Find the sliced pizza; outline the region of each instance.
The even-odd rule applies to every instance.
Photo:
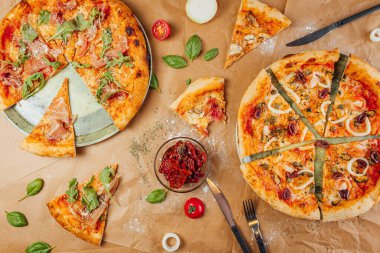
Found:
[[[47,44],[30,23],[28,18],[32,10],[26,2],[22,1],[10,11],[0,23],[0,110],[3,110],[13,105],[22,99],[28,98],[44,87],[46,80],[58,72],[67,65],[65,57],[59,52],[57,52]]]
[[[320,204],[323,218],[324,221],[332,221],[354,217],[367,211],[380,199],[380,140],[367,140],[361,142],[349,143],[330,146],[327,150],[327,155],[324,168],[323,185],[323,198]]]
[[[55,198],[47,203],[48,208],[52,216],[62,227],[81,239],[96,245],[100,246],[105,229],[108,209],[110,200],[116,191],[119,183],[119,178],[117,175],[117,165],[106,166],[100,173],[92,176],[89,180],[79,185],[76,178],[71,179],[66,193]]]
[[[34,128],[30,134],[26,137],[22,143],[22,149],[41,156],[60,157],[72,157],[76,155],[75,146],[75,137],[69,97],[69,92],[68,79],[65,79],[60,89],[45,113],[39,123]]]
[[[278,80],[283,86],[288,95],[292,97],[294,101],[303,114],[317,130],[320,135],[323,136],[325,127],[327,107],[330,102],[330,96],[332,80],[334,73],[334,65],[339,59],[340,55],[339,50],[323,51],[325,50],[312,50],[293,55],[289,55],[280,60],[273,63],[270,67]],[[305,127],[304,131],[309,131]]]
[[[272,37],[285,28],[290,25],[291,21],[283,15],[280,11],[261,2],[256,0],[242,0],[239,12],[238,11],[237,20],[234,29],[224,68],[226,68],[232,65],[232,64],[266,40]]]
[[[201,78],[195,81],[171,104],[171,109],[175,112],[183,119],[198,130],[198,132],[205,136],[208,136],[208,132],[207,128],[210,123],[214,121],[217,122],[225,122],[226,118],[225,111],[224,88],[224,79],[219,77],[204,77],[206,78]]]
[[[340,83],[338,93],[332,108],[331,114],[330,114],[326,131],[326,137],[332,137],[363,136],[380,134],[380,101],[378,98],[378,94],[380,94],[380,73],[366,62],[353,55],[351,55],[342,79]]]
[[[318,202],[314,193],[315,189],[314,182],[314,149],[305,150],[293,149],[264,159],[258,160],[245,164],[241,165],[241,169],[244,177],[259,197],[266,201],[275,209],[289,215],[294,217],[315,220],[321,219],[318,207]]]

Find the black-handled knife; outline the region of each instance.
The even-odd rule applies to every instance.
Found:
[[[375,11],[380,10],[380,4],[378,4],[378,5],[358,13],[346,18],[336,22],[330,25],[316,31],[298,39],[287,44],[285,45],[290,47],[294,46],[298,46],[307,44],[316,40],[322,37],[331,31],[357,19],[361,17],[371,13]]]
[[[231,209],[227,200],[224,195],[218,187],[208,178],[206,180],[208,185],[218,204],[228,223],[238,242],[241,248],[244,253],[250,253],[250,250],[242,235],[239,230],[233,217]]]

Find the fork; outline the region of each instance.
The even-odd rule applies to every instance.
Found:
[[[266,250],[260,229],[260,225],[258,220],[253,202],[250,198],[247,200],[243,201],[244,210],[247,221],[249,226],[252,230],[255,236],[258,246],[260,253],[266,253]]]

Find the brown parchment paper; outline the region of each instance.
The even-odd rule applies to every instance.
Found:
[[[264,0],[264,2],[285,11],[293,24],[277,36],[269,40],[225,71],[223,65],[241,0],[218,0],[218,14],[210,23],[199,25],[192,22],[185,15],[185,0],[125,0],[127,4],[134,10],[148,32],[153,50],[154,70],[160,82],[161,92],[151,90],[140,112],[126,130],[101,143],[78,149],[78,156],[73,159],[51,159],[34,156],[20,150],[19,145],[24,136],[4,118],[0,117],[1,162],[0,171],[0,211],[20,210],[28,217],[29,227],[15,228],[8,225],[4,215],[0,217],[0,252],[21,252],[33,241],[42,240],[56,246],[53,252],[164,252],[161,246],[162,236],[168,232],[176,232],[181,238],[181,249],[177,252],[241,252],[216,202],[205,184],[192,193],[182,194],[169,192],[164,203],[153,205],[143,200],[149,192],[160,187],[153,170],[154,157],[161,144],[168,139],[177,136],[187,136],[197,139],[205,145],[211,160],[211,177],[221,188],[229,201],[238,224],[254,253],[259,251],[243,216],[242,201],[250,197],[255,200],[264,238],[269,252],[377,252],[379,242],[373,237],[380,232],[379,206],[374,208],[366,214],[350,220],[325,224],[295,219],[275,211],[264,202],[258,199],[243,179],[239,169],[239,162],[236,151],[235,136],[236,117],[241,98],[247,88],[259,71],[281,56],[308,48],[330,48],[339,47],[347,53],[353,52],[375,64],[379,64],[379,45],[369,42],[368,31],[380,25],[379,14],[374,14],[338,30],[312,45],[289,49],[284,47],[285,43],[330,22],[373,5],[377,1],[287,1]],[[120,206],[111,203],[103,246],[98,248],[76,238],[60,227],[50,216],[45,204],[50,199],[66,190],[68,180],[75,176],[81,182],[110,163],[118,163],[121,183],[115,197]],[[227,124],[211,124],[209,137],[201,139],[198,134],[168,109],[170,104],[186,89],[185,82],[189,77],[193,80],[205,76],[220,76],[226,78]],[[200,57],[183,69],[171,69],[162,62],[161,57],[168,54],[184,55],[184,43],[195,32],[202,38],[203,51],[216,47],[220,50],[217,58],[207,63]],[[200,198],[207,204],[204,217],[195,221],[187,218],[183,211],[183,205],[188,198],[194,196]],[[151,37],[150,28],[153,22],[160,18],[167,20],[172,28],[172,37],[160,43]],[[26,184],[38,176],[45,180],[45,188],[38,194],[20,203],[16,200],[24,195]],[[14,2],[1,0],[0,16],[4,16]]]

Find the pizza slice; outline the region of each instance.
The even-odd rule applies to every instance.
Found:
[[[279,154],[245,164],[240,165],[244,177],[253,189],[257,195],[267,202],[275,209],[291,216],[304,219],[317,220],[321,219],[317,200],[314,193],[315,189],[314,178],[314,149],[301,150],[299,149],[293,149]]]
[[[73,157],[76,155],[75,146],[75,137],[70,105],[68,79],[65,79],[60,89],[45,113],[39,123],[34,128],[30,134],[22,141],[22,149],[41,156],[60,157]]]
[[[224,79],[219,77],[204,77],[206,78],[201,78],[195,81],[171,104],[171,109],[175,112],[188,123],[197,129],[199,133],[205,136],[208,136],[208,132],[207,128],[210,123],[214,121],[217,122],[225,122],[226,118],[225,111],[224,88]]]
[[[332,145],[327,150],[327,156],[324,168],[323,185],[323,198],[320,204],[324,221],[332,221],[354,217],[367,211],[379,200],[380,194],[380,149],[380,144],[379,140],[367,140],[361,142]]]
[[[285,28],[290,25],[291,21],[283,15],[280,11],[261,2],[256,0],[242,0],[236,23],[234,29],[224,68],[227,68],[243,56],[255,48],[263,42],[272,37]]]
[[[330,102],[330,97],[332,80],[334,73],[334,65],[339,59],[340,55],[339,50],[332,50],[328,51],[322,50],[312,50],[293,55],[286,56],[282,59],[272,64],[270,67],[278,80],[283,86],[288,95],[293,96],[294,101],[302,113],[317,130],[320,135],[323,136],[325,127],[327,106]]]
[[[34,28],[26,17],[30,15],[32,8],[25,2],[21,0],[7,15],[0,24],[0,110],[3,110],[13,105],[22,99],[28,98],[44,87],[46,80],[58,72],[67,65],[65,58],[60,52],[57,52],[47,44]]]
[[[76,178],[70,179],[68,189],[66,193],[55,198],[47,203],[48,208],[52,216],[62,227],[81,239],[96,245],[100,246],[105,229],[108,209],[110,200],[116,191],[119,183],[119,178],[117,175],[117,165],[112,165],[106,167],[99,173],[91,177],[91,179],[79,185]]]
[[[238,117],[239,151],[239,155],[242,157],[278,148],[305,141],[314,139],[314,135],[310,133],[298,115],[290,108],[288,104],[272,84],[271,79],[265,70],[262,70],[249,87],[243,97],[239,108]],[[309,149],[314,147],[303,147]]]
[[[339,86],[338,94],[333,105],[326,131],[326,137],[333,137],[360,136],[375,135],[380,135],[380,100],[377,99],[378,94],[380,94],[380,73],[366,62],[353,55],[351,55],[343,76]]]

